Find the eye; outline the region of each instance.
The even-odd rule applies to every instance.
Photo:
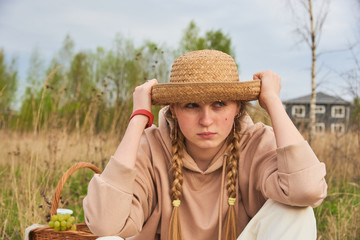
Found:
[[[189,103],[185,105],[185,108],[196,108],[200,106],[196,103]]]
[[[213,106],[217,107],[221,107],[226,106],[226,103],[221,101],[217,101],[213,103]]]

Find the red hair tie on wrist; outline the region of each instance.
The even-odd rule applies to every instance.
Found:
[[[131,116],[129,120],[130,121],[134,116],[139,115],[144,115],[148,117],[149,119],[149,120],[146,126],[145,125],[145,129],[151,126],[152,126],[153,122],[154,116],[152,113],[147,110],[143,109],[139,109],[139,110],[134,111]]]

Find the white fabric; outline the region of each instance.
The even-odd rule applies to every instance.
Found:
[[[238,238],[237,240],[315,240],[317,235],[316,221],[312,207],[292,207],[269,199],[259,211],[251,220]]]
[[[34,224],[30,226],[25,229],[25,231],[24,240],[29,240],[29,235],[32,230],[37,228],[39,227],[43,227],[46,225]]]
[[[107,236],[105,237],[100,237],[95,240],[124,240],[124,239],[118,236]]]
[[[312,207],[292,207],[269,199],[259,211],[251,220],[238,238],[237,240],[316,240],[317,232],[316,225],[316,221]],[[123,238],[115,236],[111,237],[102,237],[96,240],[119,240]]]

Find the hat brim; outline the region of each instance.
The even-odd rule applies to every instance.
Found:
[[[237,100],[242,101],[248,101],[257,100],[259,96],[261,84],[260,80],[252,80],[254,81],[238,82],[230,82],[188,83],[169,83],[157,84],[153,86],[151,96],[153,105],[167,105],[173,103],[188,103],[205,102]]]

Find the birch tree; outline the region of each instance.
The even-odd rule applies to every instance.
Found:
[[[309,136],[309,143],[311,144],[315,131],[316,115],[315,116],[316,100],[316,67],[318,52],[318,48],[321,36],[324,23],[328,14],[329,6],[329,0],[289,0],[289,5],[292,11],[293,15],[296,25],[295,31],[300,40],[299,42],[304,42],[308,46],[311,53],[311,88],[310,115],[308,126]]]

